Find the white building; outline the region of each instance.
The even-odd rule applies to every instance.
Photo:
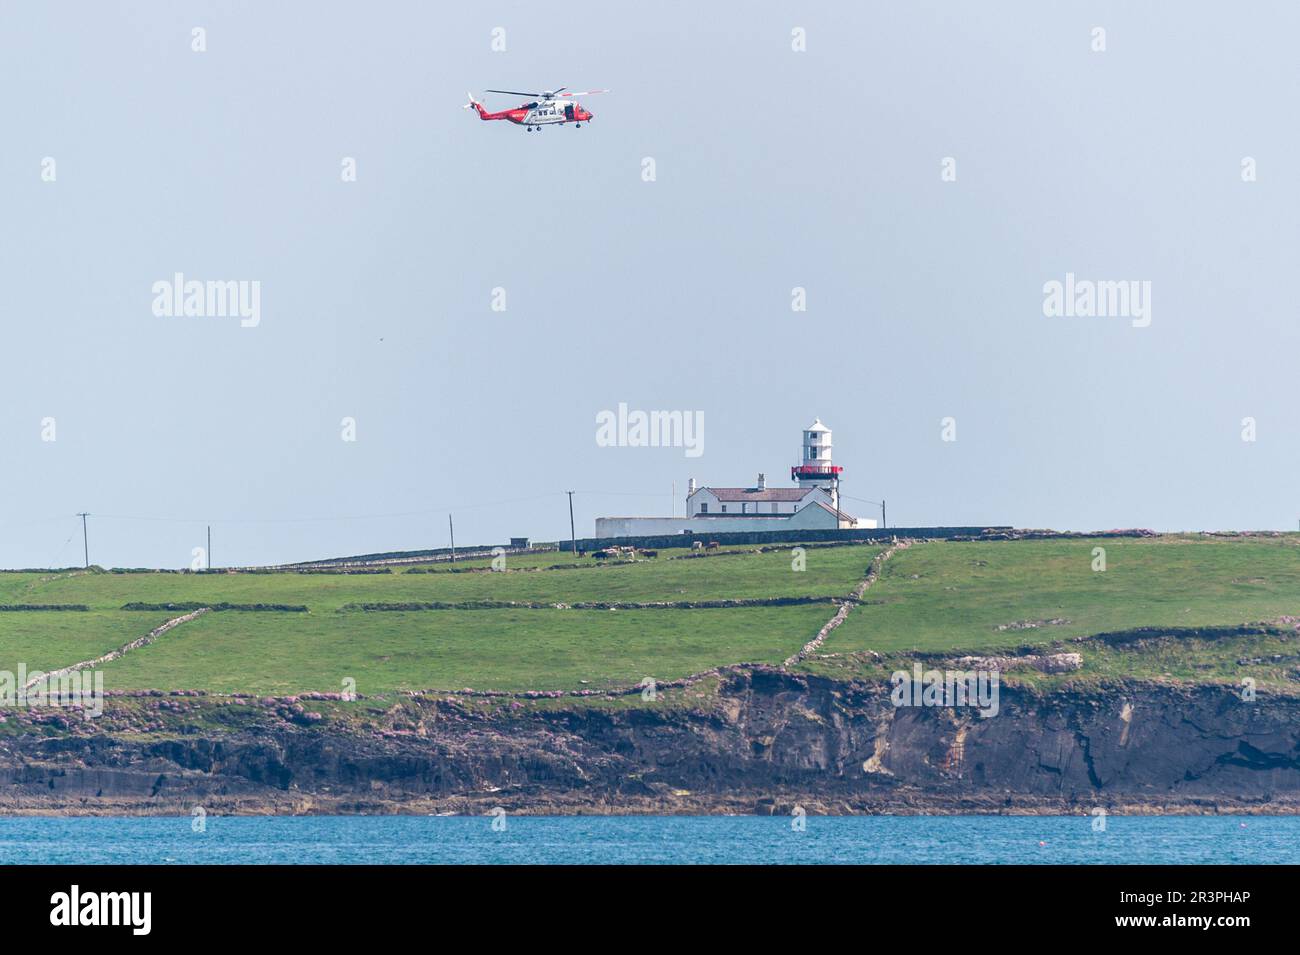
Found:
[[[712,533],[817,529],[868,529],[877,527],[876,520],[855,518],[839,509],[839,484],[843,468],[832,464],[832,432],[818,420],[804,430],[800,463],[791,468],[792,487],[769,488],[761,472],[754,487],[697,487],[693,478],[689,481],[686,502],[686,517],[601,517],[596,519],[595,534],[596,538],[666,535],[689,532],[705,535]]]

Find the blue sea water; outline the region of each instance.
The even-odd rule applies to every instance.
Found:
[[[300,864],[547,863],[587,864],[732,863],[937,863],[975,865],[1018,863],[1132,863],[1173,864],[1300,863],[1300,817],[1107,817],[1105,831],[1094,831],[1091,817],[1006,817],[938,816],[807,817],[804,831],[795,830],[789,817],[667,817],[645,816],[509,817],[503,830],[494,830],[489,817],[207,817],[204,832],[194,832],[189,816],[136,818],[0,818],[0,864],[49,863],[177,864],[284,863]]]

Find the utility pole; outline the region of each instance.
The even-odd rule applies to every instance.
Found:
[[[449,527],[451,547],[451,562],[455,562],[454,526],[451,514],[449,512]]]
[[[881,505],[882,525],[882,529],[887,527],[886,514],[885,499],[882,498]]]
[[[210,570],[212,569],[211,540],[211,529],[209,524],[207,527],[207,549],[206,554],[207,556],[205,569]]]
[[[675,480],[672,484],[672,491],[670,515],[671,517],[675,518],[676,487]]]
[[[577,557],[576,542],[576,535],[573,508],[573,497],[574,491],[571,490],[567,492],[569,499],[570,520],[571,524],[571,542],[572,552],[575,558]]]
[[[82,517],[83,527],[83,543],[85,567],[88,569],[89,565],[88,554],[88,539],[86,519],[89,515],[87,512],[78,512],[78,516]]]

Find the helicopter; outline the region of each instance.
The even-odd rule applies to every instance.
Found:
[[[538,92],[527,92],[496,90],[487,90],[486,92],[517,96],[530,97],[531,101],[514,108],[493,113],[486,110],[481,102],[475,99],[472,93],[467,94],[469,100],[462,108],[474,109],[482,120],[507,120],[517,125],[523,125],[528,132],[540,131],[543,126],[572,123],[579,129],[583,122],[590,122],[594,115],[575,101],[577,97],[609,92],[608,90],[594,90],[579,92],[567,92],[563,87],[557,90]]]

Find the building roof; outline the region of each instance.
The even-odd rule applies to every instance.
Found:
[[[697,490],[707,490],[721,502],[798,502],[811,492],[813,488],[728,488],[704,487]]]
[[[804,429],[806,432],[825,432],[831,430],[821,423],[820,418],[816,418],[812,425]]]
[[[820,507],[827,512],[852,522],[856,523],[857,519],[843,510],[838,511],[833,507],[827,504],[823,501],[816,501],[816,505]]]

